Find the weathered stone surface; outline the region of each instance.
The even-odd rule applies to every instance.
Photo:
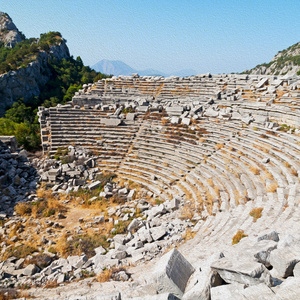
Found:
[[[188,281],[194,270],[192,266],[181,254],[178,250],[174,249],[168,253],[163,256],[158,263],[153,275],[154,283],[159,293],[166,292],[172,293],[178,297],[182,297]]]
[[[294,277],[300,277],[300,262],[298,262],[295,266],[293,270],[293,273]]]
[[[300,263],[300,253],[299,249],[288,247],[284,248],[282,248],[273,250],[270,255],[270,263],[276,271],[278,275],[279,276],[284,278],[293,275],[293,270],[295,266],[299,261]]]
[[[299,299],[300,291],[300,278],[298,277],[289,277],[282,283],[274,288],[272,289],[275,291],[276,295],[274,298],[274,299],[279,300],[285,299],[292,300],[297,300]]]
[[[279,240],[279,236],[277,232],[275,231],[273,231],[269,233],[262,236],[258,237],[258,241],[265,240],[272,240],[276,242],[280,241]]]
[[[264,283],[269,286],[273,285],[271,276],[269,272],[264,265],[253,261],[242,261],[230,260],[225,257],[217,261],[212,264],[211,267],[213,270],[217,271],[224,281],[228,283],[232,283],[236,282],[249,285],[255,285],[260,283]]]
[[[32,264],[28,265],[23,271],[23,274],[26,276],[30,276],[34,275],[38,270],[38,267],[36,265]]]

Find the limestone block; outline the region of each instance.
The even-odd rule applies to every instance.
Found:
[[[294,277],[300,277],[300,262],[298,262],[295,266],[293,272]]]
[[[292,276],[293,274],[293,270],[295,266],[299,261],[300,263],[300,252],[298,248],[297,249],[292,247],[286,247],[284,248],[276,249],[271,252],[270,257],[270,263],[277,272],[278,276],[285,278],[285,277]]]
[[[153,275],[154,284],[160,294],[166,292],[172,293],[176,296],[181,298],[184,292],[188,281],[194,270],[193,266],[188,262],[178,250],[174,249],[168,253],[163,256],[159,261]]]
[[[244,285],[239,283],[232,283],[234,284],[223,285],[215,287],[211,289],[211,298],[204,298],[206,300],[206,299],[217,300],[222,300],[226,299],[235,300],[246,300],[246,298],[241,295],[241,291],[244,289]],[[203,299],[199,298],[202,300]]]
[[[127,230],[130,232],[132,232],[139,227],[140,222],[136,219],[133,219],[132,221],[128,226]]]
[[[170,121],[172,125],[173,124],[179,124],[180,119],[177,117],[173,116]]]
[[[87,186],[89,190],[93,190],[98,188],[99,186],[100,188],[101,182],[99,181],[100,180],[96,181],[92,183],[91,183]]]
[[[263,234],[265,235],[258,237],[258,241],[265,240],[272,240],[276,242],[280,241],[279,240],[279,236],[277,232],[275,231],[273,231],[267,234]]]
[[[33,275],[38,271],[38,267],[34,264],[31,264],[27,266],[23,271],[23,275],[27,276],[31,276]]]
[[[239,261],[235,259],[231,260],[225,257],[217,261],[212,264],[211,267],[213,270],[217,271],[224,281],[228,283],[232,283],[236,282],[248,285],[255,285],[260,283],[264,283],[270,286],[273,284],[271,276],[269,272],[264,265],[253,261]]]
[[[179,298],[172,294],[168,293],[162,293],[164,294],[152,295],[145,295],[141,297],[138,297],[130,298],[130,300],[179,300]]]
[[[150,229],[150,232],[152,237],[154,241],[156,241],[160,239],[165,236],[167,232],[165,228],[162,226],[158,226],[160,227],[155,227]]]
[[[276,297],[274,297],[274,299],[279,300],[284,299],[293,300],[297,300],[299,299],[300,291],[300,278],[298,277],[289,277],[282,283],[274,288],[272,289],[275,291]]]
[[[191,119],[187,117],[186,117],[182,118],[182,119],[181,123],[185,125],[190,125],[191,121]]]
[[[219,114],[219,112],[215,110],[211,107],[210,107],[204,112],[204,116],[209,117],[217,117]]]

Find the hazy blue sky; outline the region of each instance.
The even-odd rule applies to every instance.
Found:
[[[75,57],[80,55],[85,64],[91,65],[102,59],[121,60],[137,69],[153,68],[168,73],[182,69],[193,69],[200,73],[218,73],[239,72],[263,62],[267,62],[279,51],[299,41],[300,17],[300,0],[294,0],[167,0],[142,0],[138,1],[124,0],[88,0],[0,0],[0,10],[9,13],[17,27],[28,37],[38,37],[40,33],[51,31],[60,31],[67,41],[71,54]]]

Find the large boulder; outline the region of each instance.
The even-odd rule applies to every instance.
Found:
[[[194,270],[193,266],[189,263],[179,251],[174,248],[174,249],[169,252],[162,257],[159,261],[153,275],[154,284],[159,293],[171,293],[180,298],[182,297],[186,287],[188,281]]]

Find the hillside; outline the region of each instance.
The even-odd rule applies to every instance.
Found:
[[[265,63],[258,65],[253,69],[244,71],[244,73],[249,74],[257,75],[261,74],[266,75],[293,75],[295,74],[300,75],[300,41],[288,48],[278,52],[272,59],[269,63]]]
[[[107,76],[93,70],[89,67],[84,65],[80,57],[74,58],[70,55],[68,47],[65,40],[59,32],[52,32],[41,34],[39,38],[27,38],[20,32],[6,13],[0,13],[0,23],[1,29],[0,40],[0,117],[6,116],[0,119],[0,135],[16,135],[19,144],[30,150],[36,149],[40,144],[39,131],[39,126],[36,117],[37,106],[42,105],[47,107],[57,105],[59,102],[63,104],[72,99],[72,97],[84,84],[98,80]]]

